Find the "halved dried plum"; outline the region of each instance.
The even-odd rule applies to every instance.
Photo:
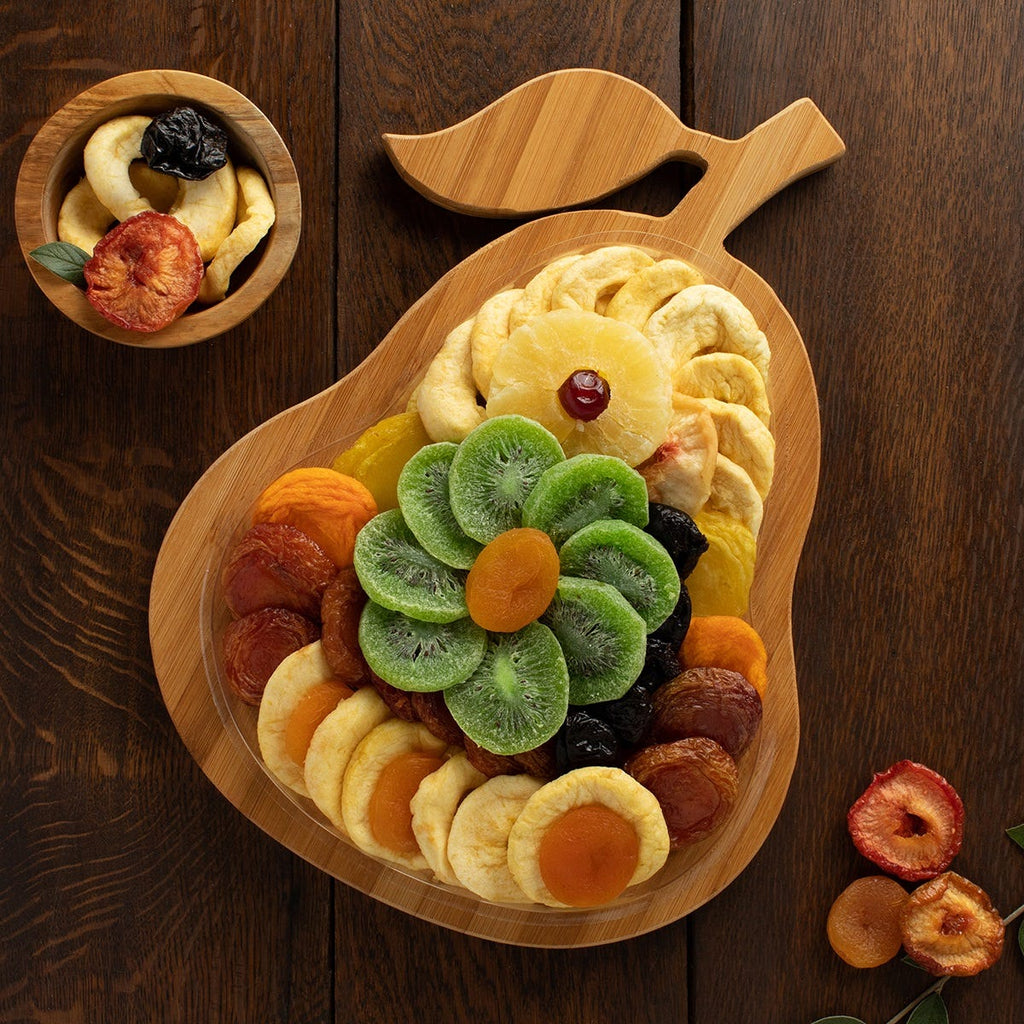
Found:
[[[189,180],[202,180],[225,165],[227,158],[227,135],[224,129],[190,107],[178,107],[154,118],[145,131],[141,143],[141,153],[149,167],[155,170]]]

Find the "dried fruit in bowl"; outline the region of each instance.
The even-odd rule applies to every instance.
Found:
[[[84,266],[87,299],[106,319],[127,330],[154,332],[168,325],[180,316],[197,297],[203,272],[203,265],[199,247],[192,232],[173,217],[153,211],[145,211],[129,218],[110,231],[96,244],[92,258]]]
[[[947,868],[960,848],[963,836],[964,808],[959,796],[947,780],[927,766],[908,760],[904,760],[875,775],[870,785],[851,807],[847,817],[848,829],[855,845],[861,854],[884,870],[905,880],[920,880],[934,877]]]
[[[986,893],[973,883],[954,872],[945,872],[917,888],[910,896],[902,914],[901,925],[903,945],[911,958],[923,968],[936,975],[970,976],[988,968],[998,960],[1002,953],[1005,926]]]

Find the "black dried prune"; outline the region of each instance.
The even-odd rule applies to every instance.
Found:
[[[692,614],[692,605],[689,593],[685,585],[681,585],[680,596],[673,611],[660,626],[649,635],[655,639],[664,640],[675,646],[677,650],[683,642],[690,625]]]
[[[650,698],[643,689],[634,687],[623,696],[615,700],[591,705],[590,710],[608,724],[621,742],[628,747],[636,747],[645,736],[653,714],[653,705]]]
[[[157,171],[189,180],[201,180],[223,167],[227,161],[227,135],[224,129],[190,107],[179,107],[154,118],[145,130],[141,143],[141,153],[149,167]]]
[[[666,548],[675,565],[681,580],[685,580],[694,569],[701,555],[708,550],[709,543],[690,515],[683,511],[674,507],[654,502],[649,502],[649,520],[645,529]]]
[[[574,769],[593,765],[620,766],[623,760],[619,742],[611,726],[583,708],[570,707],[565,721],[556,735],[555,752],[557,772],[561,774]]]
[[[678,645],[673,645],[670,641],[649,636],[647,642],[645,664],[633,689],[647,696],[664,683],[678,675],[682,670],[678,655]]]

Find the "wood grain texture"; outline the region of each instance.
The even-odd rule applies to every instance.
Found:
[[[1008,911],[1024,898],[1024,860],[1000,830],[1023,819],[1020,730],[1022,461],[1021,260],[1020,11],[992,0],[964,8],[883,0],[864,6],[824,3],[533,2],[366,0],[329,7],[286,0],[124,5],[115,24],[62,0],[49,4],[0,4],[6,43],[0,54],[0,174],[9,203],[28,141],[56,108],[102,79],[141,68],[178,67],[222,79],[258,104],[288,143],[303,191],[303,237],[287,278],[253,318],[212,344],[159,352],[126,349],[82,332],[58,315],[26,273],[10,219],[0,220],[0,419],[5,443],[0,458],[0,642],[4,836],[0,843],[0,1021],[379,1021],[668,1022],[810,1021],[829,1011],[886,1021],[923,986],[904,964],[858,973],[836,961],[822,935],[827,905],[849,877],[867,870],[847,843],[841,817],[874,768],[909,754],[947,772],[968,803],[967,838],[956,864]],[[684,920],[623,943],[580,950],[518,949],[432,927],[330,879],[253,828],[206,780],[176,735],[156,687],[147,638],[149,583],[157,550],[177,506],[209,465],[252,427],[324,389],[368,355],[410,305],[449,269],[511,226],[442,210],[409,189],[386,160],[380,135],[428,133],[463,118],[536,74],[571,66],[603,67],[639,81],[701,130],[734,139],[801,96],[813,96],[849,146],[840,164],[790,187],[746,219],[726,245],[773,287],[801,330],[819,389],[823,435],[820,496],[796,583],[794,638],[801,693],[801,753],[781,817],[757,856],[725,892]],[[945,989],[952,1021],[1013,1020],[1024,1000],[1021,961],[1012,947],[993,971]],[[606,205],[664,214],[695,177],[673,165],[612,196]]]

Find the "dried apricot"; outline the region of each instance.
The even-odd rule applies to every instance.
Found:
[[[901,921],[902,942],[909,956],[919,965],[934,975],[971,976],[991,966],[1001,957],[1006,927],[986,893],[973,883],[954,872],[947,871],[920,886],[912,892],[903,910]]]
[[[593,907],[609,902],[622,893],[632,878],[638,864],[640,843],[634,825],[612,808],[599,804],[586,804],[571,808],[549,826],[541,839],[538,852],[539,867],[544,883],[556,900],[573,907]]]
[[[304,532],[313,539],[339,568],[351,565],[356,534],[378,512],[372,493],[354,478],[341,474],[328,467],[298,467],[287,472],[271,483],[257,499],[252,518],[253,525],[263,522],[285,522]]]
[[[681,646],[679,659],[683,668],[714,667],[736,671],[745,677],[763,699],[767,684],[767,652],[761,637],[751,625],[737,616],[720,615],[694,616]]]
[[[300,698],[286,724],[284,737],[286,753],[298,766],[304,764],[312,736],[327,715],[336,708],[340,701],[352,695],[353,691],[339,680],[330,679],[312,687]]]
[[[466,602],[471,618],[483,628],[498,632],[515,632],[536,619],[546,610],[557,590],[560,568],[559,555],[547,534],[537,529],[523,527],[511,529],[500,534],[479,553],[466,579]]]
[[[828,914],[827,931],[830,944],[839,957],[852,967],[867,968],[879,966],[896,956],[902,946],[901,927],[901,916],[908,899],[908,892],[894,879],[884,875],[873,875],[855,879],[835,900]]]
[[[412,826],[411,800],[423,779],[443,765],[444,757],[423,751],[408,751],[391,760],[382,770],[372,794],[368,807],[370,826],[374,839],[384,847],[397,853],[411,854],[420,851]]]

